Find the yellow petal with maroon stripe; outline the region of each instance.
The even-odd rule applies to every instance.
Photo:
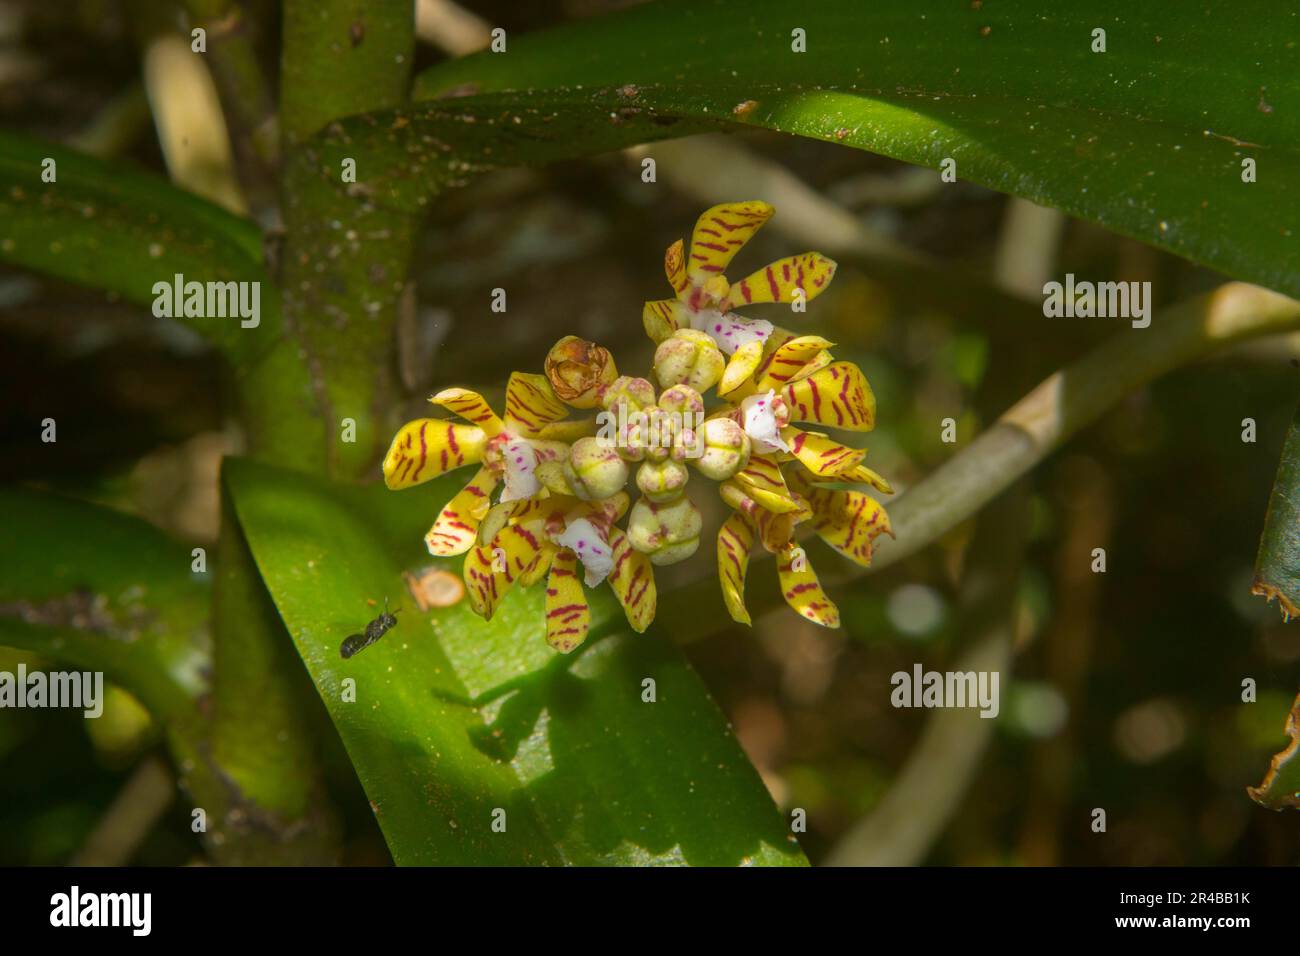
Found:
[[[543,559],[543,543],[534,531],[522,524],[510,524],[501,529],[486,545],[472,548],[467,554],[463,574],[472,606],[486,620],[490,620],[500,602],[510,588],[533,573],[537,562]]]
[[[562,421],[568,414],[568,409],[555,395],[545,375],[515,372],[510,377],[506,390],[505,409],[505,420],[510,429],[524,437],[540,437],[545,426]]]
[[[394,490],[412,487],[437,477],[463,465],[480,463],[487,438],[481,428],[465,425],[458,425],[441,419],[418,419],[404,425],[395,437],[385,457],[382,468],[387,487]]]
[[[758,537],[764,549],[773,554],[779,553],[789,546],[793,539],[795,526],[812,517],[811,511],[801,498],[799,510],[779,514],[760,507],[753,515],[757,527]]]
[[[692,235],[690,254],[687,261],[687,278],[694,284],[701,284],[711,277],[722,273],[738,251],[773,214],[773,207],[761,200],[717,205],[705,211],[698,219]]]
[[[760,380],[765,376],[776,353],[782,345],[798,337],[795,333],[775,325],[772,332],[765,341],[764,357],[755,373],[756,382]]]
[[[751,524],[741,512],[735,512],[725,521],[720,529],[717,540],[717,561],[722,595],[728,611],[733,620],[745,624],[751,624],[751,618],[744,604],[744,591],[750,552],[753,544],[754,536]]]
[[[748,342],[736,349],[728,361],[721,380],[717,387],[718,396],[733,396],[743,385],[750,384],[752,389],[752,375],[763,358],[764,342],[760,338]]]
[[[590,609],[577,572],[577,558],[574,552],[566,548],[556,550],[551,566],[546,589],[546,609],[547,643],[561,653],[568,653],[581,644],[587,637],[590,620]]]
[[[538,431],[535,437],[535,443],[551,441],[570,445],[581,437],[594,436],[598,430],[598,425],[595,416],[588,419],[556,422],[542,426]]]
[[[894,490],[888,480],[873,470],[863,465],[859,465],[836,476],[836,480],[851,483],[862,483],[869,484],[886,494],[893,494]]]
[[[546,576],[552,565],[555,556],[559,549],[548,543],[544,543],[541,554],[532,567],[521,573],[516,582],[520,587],[527,588],[535,584]]]
[[[861,566],[870,566],[875,538],[882,534],[893,534],[889,519],[883,505],[864,493],[851,491],[842,491],[809,485],[804,491],[813,513],[811,526],[828,545]]]
[[[790,448],[790,453],[815,475],[822,478],[837,477],[858,465],[866,453],[865,449],[857,449],[846,446],[821,433],[804,431],[788,425],[780,434]]]
[[[753,303],[790,303],[795,301],[796,289],[803,289],[805,303],[815,298],[828,286],[836,270],[836,262],[816,252],[808,252],[799,255],[783,258],[757,271],[731,286],[728,297],[731,307],[741,307]]]
[[[682,295],[688,287],[685,265],[684,242],[679,239],[667,248],[664,263],[666,276],[675,293]]]
[[[657,594],[652,565],[647,556],[635,550],[624,532],[616,527],[611,527],[608,533],[613,559],[613,567],[607,579],[616,597],[623,608],[629,625],[639,633],[644,632],[654,619],[657,605]]]
[[[783,596],[788,604],[803,617],[819,625],[831,628],[838,628],[840,622],[838,608],[826,595],[802,548],[792,544],[787,550],[777,556],[777,567]]]
[[[754,454],[747,465],[731,479],[748,495],[764,508],[779,513],[798,511],[799,505],[790,492],[778,465],[773,459]]]
[[[502,422],[483,397],[477,393],[463,388],[447,388],[430,398],[430,402],[441,406],[482,429],[489,439],[500,433],[503,428]]]
[[[464,553],[474,544],[480,523],[491,507],[490,496],[497,483],[497,479],[489,469],[481,467],[468,484],[444,506],[424,540],[430,553],[436,556],[451,556]]]
[[[689,319],[681,302],[676,299],[664,299],[645,302],[643,309],[643,326],[648,336],[657,344],[671,337],[676,330],[690,326]]]
[[[851,362],[839,361],[826,366],[808,377],[788,385],[779,393],[789,407],[791,421],[816,423],[853,431],[869,431],[875,426],[875,398],[865,377],[858,367]]]
[[[834,344],[820,336],[810,335],[789,338],[773,350],[760,370],[757,384],[758,390],[764,391],[776,388],[809,375],[831,363],[832,358],[828,350]]]

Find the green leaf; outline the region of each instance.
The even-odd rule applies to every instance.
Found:
[[[1292,739],[1286,748],[1274,756],[1264,779],[1259,787],[1247,788],[1249,794],[1257,803],[1270,809],[1281,810],[1285,808],[1300,809],[1300,696],[1296,697],[1287,719],[1284,732]]]
[[[119,295],[130,302],[150,308],[155,300],[154,283],[172,283],[178,273],[187,281],[260,281],[260,325],[242,329],[239,317],[179,318],[238,361],[264,354],[278,340],[279,318],[277,295],[262,263],[261,234],[256,225],[160,179],[121,163],[108,162],[49,143],[6,132],[0,134],[0,260]],[[44,160],[53,159],[56,182],[42,182]]]
[[[1285,621],[1300,615],[1300,408],[1298,408],[1288,431],[1270,498],[1257,557],[1252,593],[1269,600],[1277,599]]]
[[[139,519],[86,502],[10,487],[0,487],[0,566],[0,645],[32,650],[58,664],[104,673],[106,679],[131,691],[150,710],[164,730],[181,786],[207,815],[206,845],[217,862],[244,864],[317,864],[335,859],[333,822],[319,795],[313,763],[302,755],[302,728],[284,717],[284,671],[271,653],[256,653],[258,633],[238,635],[214,656],[209,633],[210,576],[222,575],[230,592],[231,549],[205,557],[207,571],[194,573],[192,550]],[[246,632],[266,627],[253,605],[241,622]],[[277,638],[284,635],[272,608],[270,622]],[[291,651],[288,666],[302,672]],[[254,572],[252,588],[262,588]],[[248,658],[229,662],[232,653]]]
[[[207,627],[209,589],[204,575],[193,574],[190,551],[140,519],[80,501],[11,487],[0,487],[0,563],[6,570],[0,578],[0,644],[36,651],[54,660],[97,671],[134,693],[152,711],[165,719],[186,714],[207,687],[206,672],[210,663]]]
[[[595,636],[574,656],[556,655],[544,642],[542,587],[510,595],[490,624],[476,617],[465,602],[422,615],[406,592],[402,572],[437,565],[459,571],[459,561],[433,561],[424,549],[423,535],[442,503],[464,483],[464,474],[402,492],[340,486],[250,461],[229,461],[223,475],[238,518],[267,586],[341,735],[396,860],[403,864],[802,864],[802,855],[699,679],[670,644],[656,636],[623,633],[609,589],[591,593]],[[338,645],[377,615],[386,598],[398,610],[398,626],[352,659],[342,660]],[[657,703],[642,702],[643,679],[656,680]],[[506,833],[493,832],[494,811],[505,810]],[[349,678],[355,681],[355,703],[344,700]]]
[[[339,155],[355,155],[368,191],[386,203],[423,203],[429,191],[483,167],[551,160],[716,126],[756,126],[840,143],[934,168],[952,157],[958,177],[1053,206],[1235,276],[1300,294],[1300,273],[1291,267],[1296,242],[1289,213],[1300,201],[1300,88],[1295,83],[1297,20],[1260,0],[1202,2],[1193,18],[1175,6],[1115,0],[1046,6],[1036,0],[919,5],[912,0],[824,0],[792,10],[784,0],[691,0],[647,4],[532,35],[510,36],[507,55],[481,53],[435,67],[417,78],[416,93],[427,105],[345,119],[322,135],[334,169]],[[792,53],[792,29],[806,33],[807,53]],[[1257,161],[1257,182],[1242,182],[1244,159]],[[1092,52],[1096,28],[1106,30],[1106,53]]]

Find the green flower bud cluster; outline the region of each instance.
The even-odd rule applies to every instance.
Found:
[[[603,411],[601,432],[574,440],[563,460],[540,463],[536,471],[540,484],[551,491],[589,501],[601,501],[621,492],[632,477],[641,495],[628,516],[627,531],[630,544],[656,564],[671,564],[689,557],[698,548],[702,523],[700,513],[686,492],[691,467],[712,481],[726,481],[748,465],[752,446],[742,427],[730,417],[707,418],[702,390],[719,381],[725,361],[709,336],[684,329],[661,347],[654,367],[660,390],[648,379],[622,375],[598,385],[598,399]],[[565,340],[564,345],[569,354],[599,354],[592,345]],[[565,368],[571,377],[578,377],[582,369]]]

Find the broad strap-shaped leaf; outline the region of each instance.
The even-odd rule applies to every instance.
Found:
[[[686,863],[712,865],[803,863],[803,857],[701,683],[673,646],[654,634],[623,634],[622,614],[607,588],[586,591],[591,610],[591,635],[573,654],[559,655],[546,644],[545,587],[511,588],[489,623],[475,616],[467,601],[421,614],[403,594],[402,572],[425,567],[455,567],[446,560],[430,560],[421,539],[428,517],[461,487],[457,475],[405,492],[333,486],[311,476],[239,460],[227,463],[226,478],[244,534],[288,630],[337,728],[397,863],[481,865]],[[348,660],[339,658],[339,641],[365,624],[386,594],[400,603],[399,624],[375,644]],[[642,700],[645,679],[655,680],[656,703]],[[493,832],[500,810],[505,812],[506,832]]]
[[[699,123],[762,127],[872,151],[935,169],[950,158],[959,178],[1050,205],[1238,277],[1300,295],[1300,273],[1291,267],[1300,199],[1300,91],[1292,81],[1293,24],[1266,0],[1208,0],[1191,21],[1178,5],[1109,0],[1050,6],[1034,0],[928,5],[922,17],[915,0],[826,0],[801,6],[793,19],[786,0],[666,0],[511,39],[509,56],[484,53],[440,64],[416,78],[416,96],[429,101],[400,115],[410,124],[394,135],[392,117],[350,119],[333,136],[355,155],[362,136],[394,167],[393,191],[411,179],[410,166],[431,176],[439,167],[433,145],[419,146],[420,136],[458,147],[475,163],[529,162],[695,132]],[[486,155],[485,119],[504,115],[521,120],[511,124]],[[1106,29],[1107,52],[1093,53],[1093,30]],[[794,26],[804,31],[807,53],[791,49]]]
[[[168,183],[165,179],[117,162],[105,161],[53,144],[6,132],[0,134],[0,260],[118,295],[148,309],[163,301],[173,314],[176,281],[204,283],[204,310],[208,301],[206,282],[222,282],[220,303],[228,305],[225,282],[257,283],[258,313],[256,327],[229,308],[225,316],[173,317],[220,347],[234,362],[245,364],[269,352],[281,335],[278,294],[263,263],[261,233],[256,224]],[[42,180],[47,168],[57,177],[52,183]]]
[[[207,629],[210,594],[208,571],[194,573],[192,551],[138,518],[70,498],[0,486],[0,566],[0,644],[37,651],[51,659],[80,668],[99,671],[132,692],[157,716],[179,718],[207,688],[211,660]]]

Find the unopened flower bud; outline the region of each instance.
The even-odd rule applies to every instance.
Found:
[[[636,478],[637,487],[650,501],[658,504],[669,501],[678,496],[688,481],[689,475],[687,469],[679,462],[670,458],[659,462],[647,461],[641,464],[637,471]]]
[[[637,551],[645,553],[654,565],[669,565],[690,557],[698,549],[702,524],[701,514],[683,491],[677,498],[664,503],[655,503],[643,497],[634,504],[629,514],[627,534],[630,542]]]
[[[679,384],[685,384],[701,393],[720,381],[727,362],[714,341],[707,333],[692,329],[679,329],[673,336],[663,341],[656,350],[654,359],[655,373],[662,387],[667,388]]]
[[[700,432],[702,450],[698,457],[692,459],[694,465],[702,474],[711,479],[721,481],[731,478],[748,464],[751,451],[751,441],[739,424],[729,418],[715,418],[704,422]]]
[[[588,500],[598,500],[606,498],[620,491],[626,483],[629,475],[628,467],[615,448],[596,437],[588,436],[580,439],[573,444],[564,472],[569,484],[578,497]]]
[[[546,357],[544,368],[546,376],[556,396],[573,407],[581,409],[595,408],[599,403],[601,389],[616,379],[618,374],[613,358],[608,350],[582,338],[570,335],[558,340]]]
[[[678,415],[685,422],[694,420],[693,416],[697,413],[702,413],[705,407],[704,400],[698,391],[689,385],[678,384],[664,390],[659,398],[658,406],[666,412]]]
[[[625,406],[628,414],[645,409],[655,404],[656,391],[652,383],[643,378],[628,376],[619,376],[601,390],[601,404],[606,409],[617,413],[619,406]]]

